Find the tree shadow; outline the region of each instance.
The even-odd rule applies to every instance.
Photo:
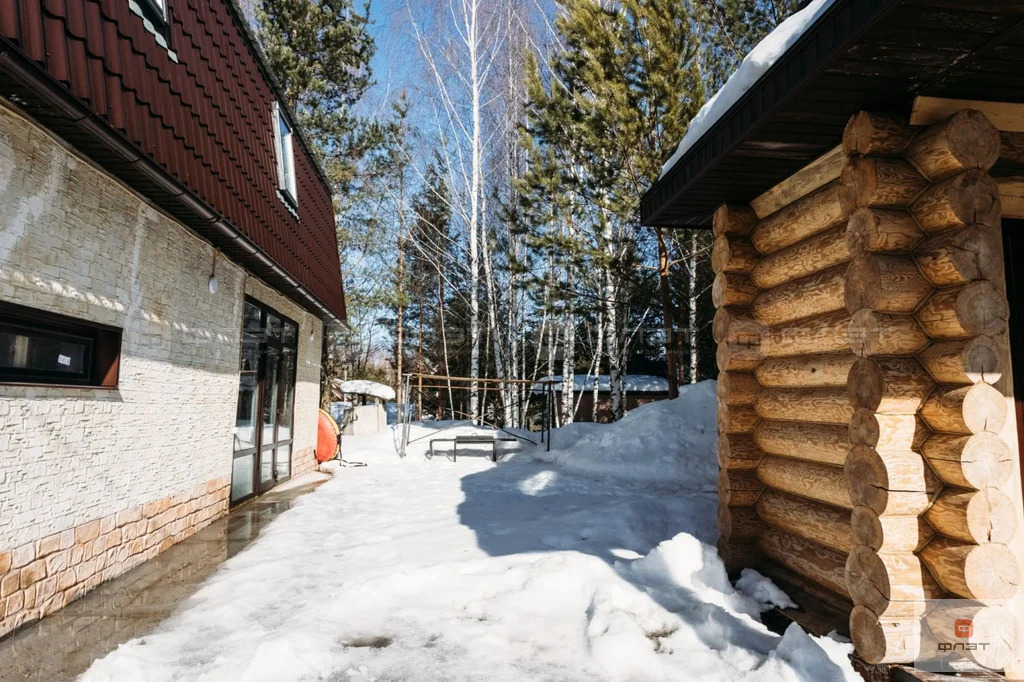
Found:
[[[528,451],[497,466],[461,478],[464,500],[457,509],[461,523],[475,533],[478,546],[491,556],[572,551],[594,556],[609,564],[624,581],[685,621],[708,649],[721,650],[732,645],[754,650],[767,657],[780,644],[778,636],[740,613],[711,602],[688,586],[672,579],[672,566],[652,572],[650,558],[642,568],[635,560],[648,554],[662,542],[687,532],[714,550],[716,535],[717,493],[659,490],[648,487],[621,487],[612,482],[595,480],[563,472],[551,464],[532,461]],[[721,562],[694,558],[704,564],[695,572],[700,582],[730,593],[731,587]],[[822,656],[817,679],[843,679],[842,669]],[[659,633],[647,633],[656,646]],[[668,559],[659,555],[655,562]]]

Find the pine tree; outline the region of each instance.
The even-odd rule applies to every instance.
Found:
[[[351,0],[262,0],[256,11],[257,33],[271,68],[284,91],[287,106],[296,113],[301,128],[311,141],[338,193],[348,192],[356,175],[359,161],[366,149],[379,142],[379,131],[353,113],[353,107],[372,84],[370,62],[375,52],[375,43],[369,32],[369,0],[359,12]]]
[[[704,28],[707,39],[705,65],[706,81],[709,97],[718,90],[753,47],[786,18],[806,4],[808,0],[695,0],[693,4],[695,18]]]
[[[591,0],[562,0],[557,27],[564,49],[549,59],[549,78],[534,64],[527,82],[531,103],[528,130],[539,150],[533,157],[546,163],[531,179],[534,191],[545,191],[554,178],[561,184],[580,214],[579,223],[587,236],[588,260],[602,272],[598,299],[603,306],[613,417],[623,415],[623,370],[638,307],[629,305],[635,291],[647,284],[636,268],[652,236],[638,228],[639,198],[658,176],[661,164],[681,137],[705,97],[698,60],[704,47],[694,32],[694,19],[684,1],[626,0],[607,8]]]

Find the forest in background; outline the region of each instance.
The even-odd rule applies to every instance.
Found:
[[[571,384],[573,374],[609,375],[612,418],[623,415],[625,374],[665,375],[674,394],[676,384],[715,377],[709,230],[641,228],[638,204],[687,130],[688,123],[757,42],[804,3],[797,0],[382,0],[358,5],[352,0],[248,0],[242,5],[293,109],[334,186],[338,235],[350,326],[329,328],[324,351],[324,396],[333,378],[372,378],[399,388],[404,373],[531,380],[560,374],[567,381],[555,420],[568,424],[576,412]],[[530,385],[511,381],[490,388],[436,380],[417,403],[420,413],[437,418],[482,418],[495,425],[523,425]],[[376,46],[386,19],[389,40],[404,39],[400,68],[374,73]]]

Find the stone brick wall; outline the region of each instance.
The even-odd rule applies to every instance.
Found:
[[[123,328],[120,380],[117,390],[12,386],[0,386],[0,551],[16,547],[192,486],[229,475],[238,378],[239,343],[244,271],[222,258],[217,265],[220,292],[210,295],[208,285],[213,249],[99,170],[69,152],[43,130],[8,109],[0,107],[0,299]]]
[[[66,529],[9,551],[0,552],[0,637],[27,623],[52,613],[78,598],[94,587],[121,574],[202,529],[227,510],[230,477],[212,480],[168,497],[123,509],[119,512]]]
[[[311,469],[319,394],[320,321],[220,256],[215,263],[220,291],[211,295],[207,284],[214,258],[213,248],[0,100],[0,300],[120,327],[123,331],[119,386],[113,389],[0,385],[0,581],[0,634],[59,607],[82,592],[167,548],[226,511],[237,397],[241,314],[247,292],[300,323],[292,475]],[[96,523],[104,538],[78,553],[67,538],[90,536]]]

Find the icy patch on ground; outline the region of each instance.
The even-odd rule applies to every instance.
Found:
[[[703,409],[715,387],[712,383],[688,388],[678,402],[641,407],[620,424],[555,431],[556,446],[580,431],[577,442],[553,461],[537,461],[544,449],[529,447],[495,466],[485,451],[460,453],[458,462],[422,457],[432,436],[451,436],[438,425],[413,425],[409,458],[397,458],[392,432],[344,440],[346,457],[368,462],[365,468],[344,469],[273,522],[251,546],[229,560],[178,611],[151,634],[127,643],[93,665],[83,678],[88,682],[359,680],[723,680],[811,680],[821,682],[858,679],[847,660],[851,645],[808,636],[795,624],[781,638],[759,623],[760,610],[787,598],[765,578],[751,575],[734,589],[714,548],[716,495],[704,492],[715,457],[708,444],[715,414]],[[674,481],[675,488],[632,484],[653,479],[654,462],[661,462],[662,478]],[[644,449],[678,442],[669,457]]]

